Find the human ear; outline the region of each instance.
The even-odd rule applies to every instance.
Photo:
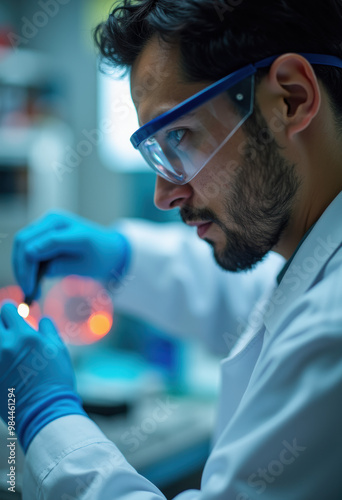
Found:
[[[274,61],[270,69],[268,76],[268,83],[271,87],[271,90],[276,93],[279,98],[278,103],[281,108],[281,112],[283,117],[283,124],[287,135],[290,139],[307,128],[319,111],[321,103],[321,93],[317,78],[311,65],[304,57],[298,54],[287,53],[281,56]]]

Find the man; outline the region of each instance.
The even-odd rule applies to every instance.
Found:
[[[103,55],[111,62],[131,69],[132,95],[142,127],[130,139],[158,174],[154,201],[162,210],[178,207],[184,223],[197,227],[198,236],[210,243],[218,265],[231,272],[250,269],[273,249],[288,261],[262,310],[260,321],[247,323],[247,329],[222,363],[222,387],[214,447],[204,469],[201,490],[184,491],[177,499],[239,500],[254,499],[340,499],[342,492],[340,469],[342,454],[341,420],[342,368],[342,141],[341,48],[342,7],[340,1],[298,2],[294,0],[232,1],[184,0],[180,2],[140,0],[126,0],[97,31],[97,40]],[[49,365],[43,379],[39,373],[25,394],[13,369],[4,380],[18,389],[19,437],[27,454],[24,497],[65,498],[74,494],[81,479],[87,486],[79,498],[100,499],[155,499],[164,497],[155,486],[137,474],[83,413],[72,387],[71,369],[62,345]],[[52,324],[45,318],[40,326],[44,337],[36,335],[17,316],[12,307],[3,307],[1,333],[9,364],[19,354],[29,360],[28,346],[40,351],[58,341]],[[25,234],[17,242],[15,253],[28,244]],[[32,230],[45,235],[47,220]],[[31,240],[30,258],[40,253]],[[56,236],[65,225],[60,221],[55,223]]]

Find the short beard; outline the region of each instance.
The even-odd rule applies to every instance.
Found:
[[[209,239],[205,240],[213,247],[214,257],[219,266],[225,270],[234,272],[250,270],[267,255],[269,251],[277,245],[283,232],[289,223],[295,198],[301,183],[295,169],[296,165],[289,162],[279,153],[280,149],[259,109],[256,105],[253,115],[245,122],[243,129],[248,139],[243,150],[243,161],[234,174],[229,193],[224,203],[227,220],[232,220],[239,230],[229,230],[209,209],[200,210],[201,217],[206,220],[211,220],[217,224],[226,235],[226,244],[223,250],[218,251],[215,247],[215,242]]]

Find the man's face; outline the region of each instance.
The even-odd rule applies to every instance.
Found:
[[[245,123],[190,182],[184,185],[176,185],[158,176],[156,181],[155,204],[160,208],[165,210],[179,207],[182,219],[186,224],[198,226],[198,235],[212,246],[217,263],[226,270],[234,271],[250,269],[266,255],[278,242],[290,219],[292,206],[300,183],[295,172],[295,166],[289,162],[280,154],[279,149],[259,109],[255,106],[254,113]],[[133,67],[131,78],[131,89],[141,125],[173,107],[207,86],[212,82],[190,83],[184,81],[179,70],[179,55],[176,47],[172,48],[163,48],[155,38],[148,43]],[[210,133],[215,136],[221,133],[216,122]],[[225,112],[224,106],[230,106],[222,101],[221,113]]]

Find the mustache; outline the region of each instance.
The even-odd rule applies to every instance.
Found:
[[[211,210],[207,209],[197,209],[186,205],[181,208],[179,213],[180,217],[184,223],[196,221],[211,222],[217,222],[218,220],[215,214]]]

